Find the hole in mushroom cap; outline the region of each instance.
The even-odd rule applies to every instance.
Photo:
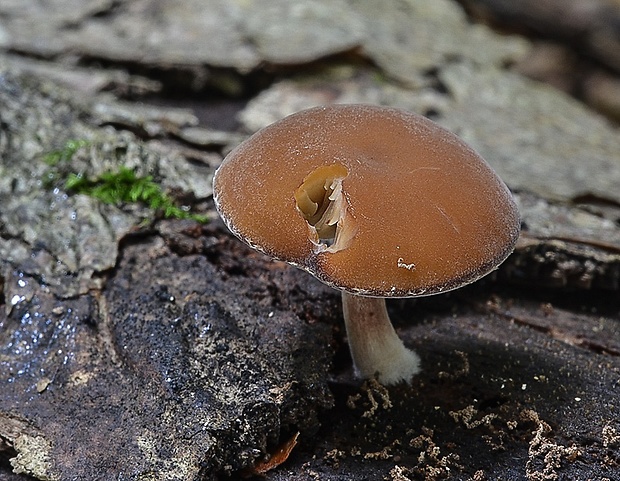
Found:
[[[334,164],[326,166],[321,166],[305,177],[302,184],[295,192],[296,207],[308,224],[310,241],[316,246],[315,253],[326,251],[332,253],[342,250],[349,246],[357,230],[355,222],[348,210],[349,205],[341,184],[348,174],[347,168],[340,164]]]

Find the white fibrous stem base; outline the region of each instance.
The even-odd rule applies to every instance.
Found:
[[[404,346],[394,329],[388,315],[384,298],[362,297],[342,291],[342,300],[344,317],[350,350],[357,374],[363,378],[377,378],[379,382],[385,385],[396,384],[403,381],[410,382],[413,376],[420,372],[420,360],[417,354]]]

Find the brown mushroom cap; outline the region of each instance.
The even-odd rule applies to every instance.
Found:
[[[514,248],[519,232],[519,213],[508,188],[483,159],[458,137],[424,117],[400,110],[366,105],[332,105],[298,112],[263,129],[241,144],[228,155],[214,176],[214,197],[218,211],[232,232],[245,242],[269,255],[301,267],[331,286],[357,294],[373,296],[398,297],[428,295],[452,289],[474,281],[498,266]],[[309,223],[319,222],[322,201],[333,206],[323,216],[327,233],[336,221],[340,238],[323,241]],[[317,200],[323,191],[330,199]]]

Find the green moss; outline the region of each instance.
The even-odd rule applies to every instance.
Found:
[[[55,187],[61,187],[64,179],[66,175],[63,171],[65,166],[73,157],[77,151],[90,144],[85,140],[68,140],[62,148],[50,152],[45,155],[43,159],[46,164],[51,167],[44,174],[43,183],[46,188],[51,189]]]
[[[120,165],[117,171],[106,172],[97,177],[90,178],[83,173],[72,173],[64,174],[61,168],[63,163],[67,163],[79,149],[88,145],[88,141],[74,140],[67,142],[64,148],[50,153],[44,159],[46,163],[52,167],[46,175],[45,181],[48,186],[62,183],[65,190],[71,193],[88,195],[105,203],[119,205],[135,203],[141,203],[156,211],[161,212],[165,218],[191,219],[200,223],[205,223],[209,220],[206,216],[192,213],[187,209],[178,206],[170,196],[166,194],[160,185],[155,182],[151,176],[139,177],[133,169]]]
[[[76,152],[80,149],[90,144],[85,140],[68,140],[62,149],[55,150],[45,155],[44,159],[45,163],[53,167],[58,165],[59,163],[64,162],[70,161]]]

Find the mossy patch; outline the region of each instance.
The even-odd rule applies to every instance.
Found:
[[[84,172],[72,172],[67,168],[72,158],[79,150],[88,146],[89,142],[85,140],[70,140],[61,148],[46,155],[44,161],[51,167],[45,175],[44,183],[48,187],[61,187],[71,194],[84,194],[108,204],[122,205],[139,203],[160,214],[165,218],[190,219],[200,223],[206,223],[209,219],[204,215],[190,212],[189,208],[179,206],[151,176],[140,176],[132,169],[123,165],[119,165],[117,170],[105,172],[97,176],[89,176]]]

